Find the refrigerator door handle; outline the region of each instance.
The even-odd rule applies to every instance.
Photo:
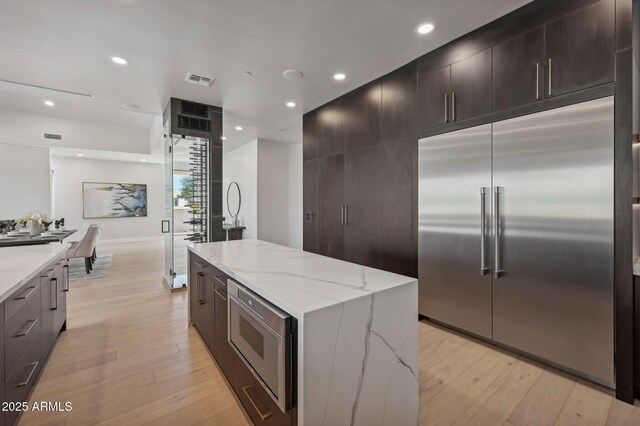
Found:
[[[481,259],[480,266],[480,272],[481,276],[485,276],[490,269],[486,266],[486,254],[485,250],[486,238],[486,195],[489,189],[490,188],[484,187],[480,187],[481,209],[481,234],[480,255]]]
[[[500,246],[501,238],[501,226],[500,203],[500,195],[502,191],[501,187],[496,186],[494,189],[494,256],[494,278],[499,279],[502,272],[500,265],[501,253],[501,244]]]

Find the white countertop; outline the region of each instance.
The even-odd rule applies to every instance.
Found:
[[[237,240],[231,241],[197,244],[189,244],[190,250],[264,298],[294,316],[299,317],[307,313],[392,288],[415,282],[415,278],[407,277],[303,251],[258,240]]]
[[[15,291],[39,273],[45,266],[61,256],[67,250],[70,244],[64,244],[53,243],[44,245],[35,245],[8,247],[0,247],[0,302],[4,301]]]
[[[640,276],[640,259],[634,264],[633,273],[635,275]]]

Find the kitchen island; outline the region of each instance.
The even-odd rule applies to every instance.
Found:
[[[226,340],[209,335],[208,329],[195,323],[194,318],[202,316],[194,311],[194,306],[205,304],[208,279],[199,279],[205,275],[194,268],[213,269],[216,295],[222,297],[224,281],[236,283],[295,318],[293,339],[294,355],[292,425],[369,425],[373,424],[416,425],[418,421],[418,333],[417,279],[411,278],[257,240],[233,241],[190,245],[190,295],[190,317],[232,384],[238,396],[256,424],[267,424],[279,408],[260,400],[259,394],[249,395],[248,390],[254,392],[253,385],[235,387],[234,380],[239,374],[228,369],[246,368],[234,349],[232,364],[219,346]],[[209,310],[222,309],[223,305],[213,303]],[[245,404],[243,392],[251,404]],[[289,424],[284,420],[276,424]],[[222,318],[214,314],[210,318]]]
[[[0,411],[0,425],[10,425],[15,423],[21,411],[15,409],[16,405],[25,402],[53,348],[60,331],[66,330],[66,293],[69,289],[66,254],[69,244],[53,244],[51,245],[32,245],[16,247],[0,247],[0,388],[3,404],[8,404],[5,410]]]

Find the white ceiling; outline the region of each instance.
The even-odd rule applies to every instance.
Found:
[[[227,144],[240,145],[257,137],[288,142],[301,142],[301,115],[442,45],[529,2],[525,0],[256,0],[113,0],[105,1],[67,0],[45,1],[23,0],[2,0],[0,11],[0,79],[93,94],[93,99],[0,83],[0,108],[47,115],[148,128],[171,96],[224,107],[224,132],[228,139]],[[212,88],[197,87],[184,82],[187,71],[217,78]],[[419,36],[414,29],[422,22],[433,22],[437,28],[432,34]],[[301,81],[287,81],[282,76],[282,71],[296,68],[305,74]],[[118,55],[129,60],[128,66],[118,66],[109,59]],[[123,102],[141,106],[140,113],[122,110]],[[344,82],[336,82],[331,77],[337,70],[348,74]],[[43,99],[53,100],[57,105],[51,109],[43,105]],[[289,99],[298,103],[293,110],[284,105]],[[237,124],[245,127],[242,133],[233,129]],[[243,71],[251,71],[253,78],[243,77]]]

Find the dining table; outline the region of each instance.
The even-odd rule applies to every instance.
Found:
[[[75,229],[63,229],[65,230],[50,231],[49,235],[43,236],[44,235],[31,236],[27,233],[20,233],[17,235],[4,235],[0,236],[0,247],[20,246],[29,245],[40,245],[54,243],[63,243],[66,238],[78,231]]]

